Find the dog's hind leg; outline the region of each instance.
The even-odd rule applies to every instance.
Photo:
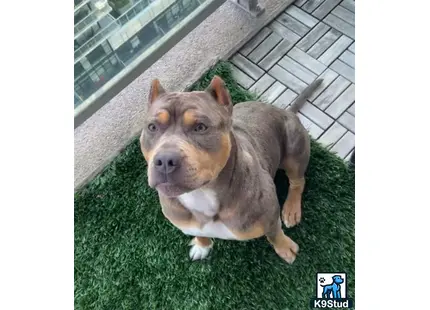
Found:
[[[281,168],[284,169],[289,180],[289,186],[287,199],[283,205],[282,218],[286,227],[292,227],[298,224],[301,219],[301,203],[302,195],[305,185],[305,179],[304,175],[308,165],[310,154],[310,141],[307,131],[302,127],[297,127],[288,133],[290,133],[287,137],[288,142],[287,145],[286,155],[282,161]]]

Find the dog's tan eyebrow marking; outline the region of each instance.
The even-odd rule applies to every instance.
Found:
[[[161,111],[157,113],[156,118],[158,122],[164,125],[165,125],[169,122],[170,118],[170,115],[168,111],[166,110],[161,110]]]
[[[191,110],[188,110],[184,112],[183,117],[183,121],[184,125],[189,126],[194,125],[196,121],[196,117],[195,113]]]

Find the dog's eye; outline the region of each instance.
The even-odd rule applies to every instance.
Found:
[[[206,131],[208,127],[202,123],[200,123],[196,125],[194,129],[195,132],[202,132]]]
[[[154,125],[156,124],[150,123],[148,126],[148,130],[152,132],[155,132],[157,129],[158,128]]]

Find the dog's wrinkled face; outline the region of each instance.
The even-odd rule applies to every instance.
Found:
[[[166,93],[157,80],[153,81],[149,97],[147,114],[140,140],[142,152],[148,164],[148,181],[149,185],[168,197],[175,197],[203,186],[215,179],[226,164],[230,154],[231,146],[230,136],[232,105],[230,96],[221,78],[215,76],[207,90],[202,92]]]

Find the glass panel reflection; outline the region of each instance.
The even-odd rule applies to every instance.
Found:
[[[181,21],[207,0],[108,0],[75,0],[74,57],[74,102],[75,108],[84,101],[127,66],[153,44],[171,30]]]

